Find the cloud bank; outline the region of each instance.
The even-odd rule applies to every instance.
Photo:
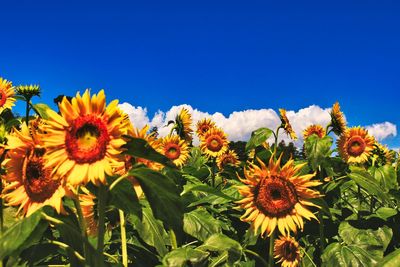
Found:
[[[135,127],[140,128],[146,125],[150,125],[152,127],[157,126],[160,136],[166,136],[170,131],[172,125],[165,127],[170,120],[174,120],[176,116],[182,108],[187,108],[192,115],[193,121],[193,129],[195,129],[197,121],[206,118],[210,118],[228,134],[229,141],[247,141],[254,130],[263,127],[274,129],[280,124],[279,114],[275,111],[271,109],[259,109],[257,110],[251,109],[240,111],[234,111],[226,117],[221,113],[217,112],[212,114],[198,110],[189,105],[185,104],[173,106],[167,111],[157,111],[151,118],[146,108],[140,106],[136,107],[126,102],[119,105],[122,110],[128,114],[131,121]],[[300,146],[303,142],[302,131],[308,126],[312,124],[319,124],[325,126],[330,122],[330,108],[322,108],[316,105],[312,105],[297,111],[287,110],[287,116],[291,124],[299,139],[295,144]],[[381,141],[388,137],[394,137],[398,134],[396,125],[390,122],[383,122],[365,126],[368,130],[376,139]],[[280,134],[283,140],[290,141],[286,134]]]

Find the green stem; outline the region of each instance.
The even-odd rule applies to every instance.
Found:
[[[112,183],[111,184],[109,188],[109,191],[111,191],[119,182],[123,180],[127,177],[128,177],[128,174],[124,174],[126,175],[123,175],[118,178]]]
[[[121,210],[119,210],[120,223],[121,233],[121,239],[122,257],[122,263],[124,267],[127,267],[128,265],[127,245],[126,230],[126,224],[124,212]]]
[[[279,126],[276,131],[276,133],[274,133],[275,140],[274,144],[275,143],[274,149],[274,153],[275,155],[277,151],[278,141],[279,131],[281,127],[282,126]]]
[[[244,249],[244,252],[251,255],[255,256],[259,261],[261,261],[264,266],[268,267],[268,262],[267,262],[257,253],[253,251],[246,249]]]
[[[87,230],[86,222],[85,222],[82,211],[79,199],[79,188],[77,189],[78,193],[77,196],[72,198],[76,209],[77,211],[79,224],[81,229],[81,235],[84,241],[84,246],[83,244],[84,252],[84,257],[87,257],[88,250],[87,243],[88,239],[86,230]]]
[[[270,237],[269,244],[269,251],[268,266],[270,267],[274,267],[274,248],[275,234],[275,230],[274,230],[271,235]]]
[[[300,248],[310,261],[314,267],[318,267],[317,266],[314,262],[313,260],[310,256],[306,251],[304,248],[300,247]]]
[[[98,236],[97,251],[100,258],[99,260],[102,264],[104,261],[103,252],[104,248],[104,244],[105,224],[105,213],[107,197],[107,188],[102,184],[101,184],[98,189]]]
[[[361,188],[358,184],[357,188],[358,186],[358,193],[357,191],[358,196],[359,204],[357,216],[357,219],[360,223],[361,218],[361,214],[360,213],[362,204],[361,193]]]
[[[69,250],[73,252],[76,257],[80,260],[84,262],[85,260],[85,258],[76,251],[74,250],[68,245],[64,243],[57,241],[52,240],[47,243],[56,245],[61,248],[68,251]]]
[[[29,120],[30,104],[30,99],[26,99],[26,112],[25,116],[26,120],[25,121],[27,126],[29,126]]]
[[[178,247],[175,233],[171,228],[169,231],[169,237],[170,235],[172,249],[177,249]]]
[[[211,180],[212,184],[212,187],[215,187],[215,181],[216,165],[216,159],[217,158],[213,157],[212,170],[212,182]]]
[[[321,211],[320,210],[318,214],[319,224],[319,229],[320,247],[320,252],[321,254],[325,247],[325,240],[324,229],[323,212]]]

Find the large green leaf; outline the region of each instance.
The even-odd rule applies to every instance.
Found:
[[[183,206],[180,197],[178,188],[169,178],[158,172],[144,167],[130,169],[129,174],[136,178],[139,182],[152,209],[155,217],[163,221],[169,228],[174,230],[177,235],[181,235],[183,228]]]
[[[312,135],[306,139],[304,145],[307,158],[310,164],[310,165],[314,171],[317,170],[318,166],[323,165],[325,165],[324,164],[326,160],[331,154],[332,153],[331,148],[333,140],[331,136],[326,136],[322,138],[320,138],[316,135]]]
[[[188,213],[184,214],[184,231],[188,234],[202,241],[204,241],[212,235],[212,234],[221,233],[221,222],[216,219],[209,213],[203,208],[198,208]]]
[[[191,167],[195,169],[195,170],[199,170],[203,165],[207,163],[207,158],[203,156],[201,151],[199,147],[193,147],[190,152],[190,156],[191,155],[185,165],[185,167]]]
[[[167,166],[174,168],[176,168],[176,167],[168,158],[163,155],[159,153],[152,147],[150,145],[147,141],[141,138],[137,138],[130,136],[124,136],[129,139],[128,142],[122,147],[127,150],[126,151],[125,153],[132,156],[149,160],[160,163]]]
[[[242,250],[243,250],[240,244],[236,241],[222,234],[214,234],[205,241],[203,245],[199,246],[198,249],[210,251],[218,252],[222,255],[226,254],[224,255],[228,256],[223,260],[228,262],[228,264],[232,264],[240,260],[242,254]]]
[[[41,214],[42,210],[41,209],[29,216],[19,221],[12,227],[7,230],[0,238],[0,260],[4,259],[5,257],[13,254],[18,253],[24,249],[27,248],[40,240],[44,232],[48,228],[48,223],[42,219],[42,215]]]
[[[348,175],[353,181],[363,188],[369,193],[376,196],[382,201],[388,204],[392,203],[391,202],[388,196],[389,195],[385,193],[385,191],[370,173],[361,168],[357,167],[351,167],[351,171]]]
[[[170,252],[166,255],[165,256],[162,261],[164,266],[173,267],[199,266],[206,266],[207,261],[206,261],[209,255],[209,253],[198,249],[196,249],[189,247],[181,247]]]
[[[379,266],[382,267],[398,267],[400,262],[400,249],[397,249],[383,258],[383,260],[379,262]]]
[[[260,128],[252,132],[250,140],[247,143],[245,149],[246,152],[259,146],[264,142],[272,135],[273,131],[267,128]]]
[[[32,107],[37,114],[42,118],[45,119],[49,119],[48,109],[49,110],[51,110],[51,108],[47,105],[43,103],[40,103],[32,105]]]
[[[391,229],[386,226],[381,227],[376,230],[368,229],[358,229],[350,225],[349,222],[342,222],[339,227],[339,234],[343,241],[341,244],[336,242],[329,245],[324,251],[322,256],[323,266],[374,266],[383,258],[384,252],[389,244],[393,234]]]
[[[369,171],[373,177],[377,180],[383,189],[387,192],[391,189],[398,189],[397,176],[396,171],[394,167],[390,165],[383,165],[385,166],[375,167],[370,167]]]
[[[155,219],[151,210],[148,206],[142,209],[143,213],[142,219],[134,215],[133,216],[129,216],[137,231],[140,237],[147,244],[155,248],[159,254],[159,255],[163,256],[168,253],[167,246],[170,244],[169,237],[163,226],[161,222]]]
[[[118,182],[110,191],[110,204],[119,209],[123,210],[127,214],[137,214],[140,218],[141,214],[141,207],[137,196],[133,186],[131,182],[126,179]],[[110,177],[108,181],[110,185],[112,181],[116,179]]]

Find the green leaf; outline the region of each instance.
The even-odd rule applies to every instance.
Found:
[[[185,187],[185,191],[181,194],[185,194],[192,191],[196,191],[208,193],[213,195],[232,201],[234,201],[239,200],[225,194],[221,191],[217,189],[204,184],[202,185],[192,185],[194,186],[189,185]]]
[[[137,196],[133,186],[131,182],[125,179],[120,181],[114,186],[110,192],[110,204],[115,207],[122,210],[127,214],[135,214],[141,217],[141,207]],[[115,179],[110,177],[108,183],[111,184],[113,179],[114,181]]]
[[[125,153],[132,156],[149,160],[160,163],[166,166],[168,166],[172,168],[176,168],[176,167],[168,158],[163,155],[159,153],[153,148],[148,143],[147,141],[141,138],[137,138],[130,136],[125,135],[125,137],[130,140],[122,147],[127,150],[126,151]]]
[[[181,247],[170,252],[166,255],[165,256],[162,261],[164,266],[173,267],[199,266],[206,266],[205,262],[209,255],[209,253],[198,249],[196,249],[189,247]]]
[[[385,166],[377,167],[371,167],[370,166],[369,171],[373,177],[377,180],[386,193],[387,192],[391,189],[398,189],[397,176],[396,171],[394,167],[390,165],[383,165]]]
[[[318,166],[323,165],[325,160],[332,154],[331,148],[333,140],[331,136],[326,136],[322,138],[320,138],[316,135],[312,135],[306,139],[304,144],[307,157],[308,160],[311,166],[314,171],[317,170]]]
[[[237,201],[240,197],[240,195],[238,191],[234,186],[230,186],[230,187],[225,188],[218,193],[216,194],[210,193],[212,194],[204,194],[204,196],[201,196],[199,200],[192,202],[188,207],[192,207],[204,204],[216,205],[219,204],[226,204],[232,202],[233,200]],[[207,193],[204,190],[203,193]],[[223,196],[219,194],[224,194]],[[200,192],[202,191],[198,191],[196,192]]]
[[[246,152],[257,147],[267,140],[271,135],[272,135],[273,131],[267,128],[260,128],[252,132],[250,140],[247,143],[245,149]]]
[[[195,169],[195,170],[199,170],[203,165],[207,163],[207,158],[203,156],[201,151],[199,147],[193,147],[190,152],[190,156],[186,164],[185,163],[185,167],[191,167]]]
[[[209,213],[203,208],[198,208],[188,213],[184,214],[184,231],[188,234],[202,241],[204,241],[212,235],[212,234],[221,233],[221,222],[217,220]]]
[[[232,264],[240,260],[242,253],[242,248],[240,244],[236,241],[222,234],[214,234],[205,241],[203,245],[199,246],[198,249],[211,251],[218,252],[221,254],[227,253],[227,258],[228,264]]]
[[[356,246],[352,245],[346,245],[335,242],[327,246],[324,251],[321,257],[322,259],[322,266],[325,267],[337,266],[344,267],[356,267],[375,266],[378,261],[371,256],[368,252]]]
[[[178,188],[176,186],[169,178],[158,172],[144,167],[130,169],[129,174],[136,178],[139,182],[152,209],[155,217],[163,221],[169,228],[174,230],[176,234],[180,236],[182,234],[183,224],[183,206],[180,197]]]
[[[29,247],[40,240],[44,232],[48,228],[48,223],[42,219],[41,213],[42,208],[31,215],[17,222],[14,226],[10,228],[1,236],[0,241],[0,260],[4,259],[5,257],[13,254],[14,253],[18,253],[24,249]]]
[[[152,212],[150,208],[146,207],[142,209],[143,215],[142,220],[138,217],[134,215],[133,216],[129,216],[139,235],[143,240],[146,244],[155,247],[160,256],[165,256],[168,252],[167,245],[170,244],[169,237],[167,233],[164,229],[161,222],[155,219]]]
[[[46,120],[49,119],[49,116],[47,112],[50,108],[51,109],[49,106],[43,103],[40,103],[32,105],[32,107],[37,114],[42,118]]]
[[[380,218],[386,221],[389,218],[394,216],[398,213],[396,209],[385,207],[381,207],[376,211],[376,215]]]
[[[356,183],[363,188],[369,193],[376,196],[382,201],[388,204],[392,203],[391,202],[388,196],[384,191],[384,190],[371,174],[361,168],[357,167],[351,167],[351,173],[347,176],[350,178]]]
[[[397,267],[399,266],[400,258],[400,249],[398,249],[396,250],[384,257],[382,261],[380,263],[379,261],[379,266],[384,267]]]

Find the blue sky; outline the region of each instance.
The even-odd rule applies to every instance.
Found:
[[[314,104],[326,108],[339,101],[351,125],[368,125],[387,121],[400,126],[400,118],[398,110],[400,79],[399,71],[400,59],[400,2],[394,1],[168,1],[2,1],[0,75],[18,84],[25,83],[40,83],[44,93],[41,101],[49,103],[59,94],[74,95],[76,91],[91,87],[94,92],[104,87],[109,100],[117,98],[137,106],[147,107],[150,116],[158,110],[169,110],[173,105],[186,104],[208,113],[221,112],[227,117],[233,111],[265,108],[297,110]],[[392,147],[400,147],[400,140],[398,136],[384,140]]]

